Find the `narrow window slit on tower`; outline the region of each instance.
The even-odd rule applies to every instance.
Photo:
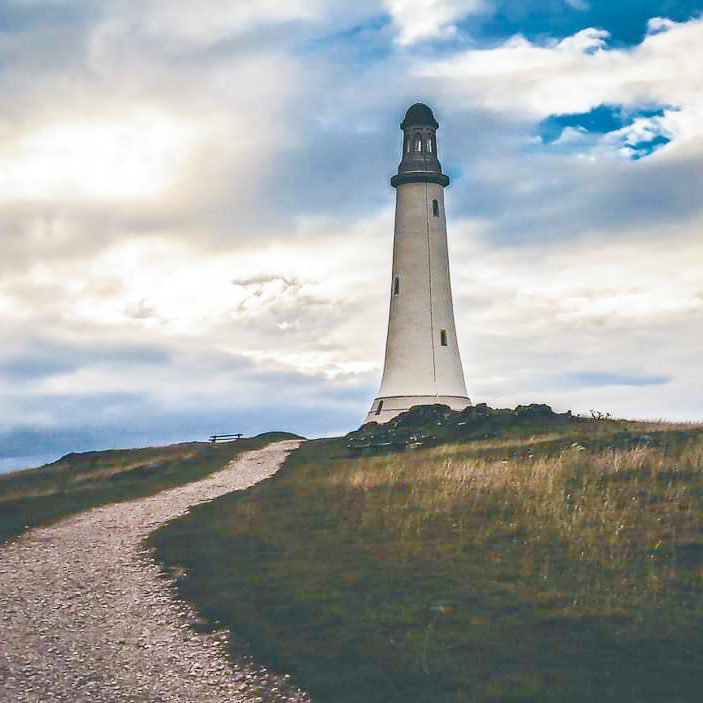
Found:
[[[440,341],[442,346],[447,346],[447,334],[446,330],[442,329],[440,332]]]
[[[400,281],[398,276],[397,275],[394,279],[393,290],[393,294],[395,295],[399,295],[400,291]]]
[[[382,400],[380,400],[377,407],[375,415],[380,415],[382,410],[384,401]]]
[[[433,216],[438,217],[439,215],[439,205],[438,200],[434,199],[432,202],[432,208]]]

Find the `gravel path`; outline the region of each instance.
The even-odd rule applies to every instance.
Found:
[[[270,674],[247,659],[232,664],[227,658],[227,633],[197,634],[191,627],[198,617],[187,605],[176,599],[173,583],[165,577],[142,542],[158,526],[187,512],[189,507],[249,486],[275,473],[288,453],[300,443],[287,440],[241,455],[225,468],[200,481],[172,489],[144,499],[100,507],[45,528],[34,529],[0,550],[0,702],[5,703],[192,703],[308,701],[307,697],[287,684],[286,678]]]

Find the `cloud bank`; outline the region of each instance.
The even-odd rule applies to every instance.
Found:
[[[520,33],[502,5],[466,0],[395,0],[359,2],[228,3],[114,2],[0,0],[0,99],[0,460],[1,466],[17,466],[72,450],[206,437],[210,432],[288,429],[313,436],[347,431],[361,421],[381,377],[395,200],[387,180],[399,160],[399,122],[406,106],[419,98],[432,104],[440,120],[440,158],[454,182],[446,194],[457,323],[470,396],[497,405],[540,401],[577,412],[595,409],[635,417],[703,418],[703,379],[697,359],[703,338],[702,102],[703,23],[688,5],[672,20],[653,2],[641,38],[624,45],[622,26],[596,24],[599,6],[566,4],[538,25],[526,4]],[[579,28],[560,33],[562,15]]]

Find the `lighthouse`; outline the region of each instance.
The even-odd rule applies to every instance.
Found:
[[[416,405],[442,404],[459,411],[470,405],[465,383],[456,334],[450,281],[444,196],[444,188],[450,183],[438,160],[437,139],[438,124],[431,109],[426,104],[416,103],[408,109],[400,126],[403,133],[402,159],[397,172],[390,180],[396,191],[396,205],[389,319],[384,368],[380,390],[365,421],[383,423]]]

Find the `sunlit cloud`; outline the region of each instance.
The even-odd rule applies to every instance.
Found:
[[[102,116],[73,118],[44,126],[0,147],[0,200],[66,200],[87,198],[125,200],[149,199],[162,194],[177,181],[197,140],[198,132],[194,125],[164,114],[139,111],[107,120]]]
[[[456,33],[456,22],[469,15],[485,10],[489,4],[484,0],[383,0],[398,31],[397,40],[400,45],[408,45],[424,40],[435,38],[450,37]]]
[[[489,248],[473,237],[461,235],[472,229],[471,225],[463,224],[454,239],[457,255],[463,260],[476,261],[474,265],[464,265],[456,272],[458,294],[483,303],[472,311],[468,329],[505,334],[524,329],[550,336],[578,328],[628,328],[645,327],[703,318],[703,283],[699,273],[703,264],[703,243],[693,230],[669,231],[667,241],[653,239],[645,240],[639,236],[609,238],[605,235],[575,243],[535,246],[528,251]],[[462,316],[470,312],[462,308]]]
[[[287,0],[283,4],[277,0],[257,0],[253,2],[239,2],[233,3],[228,0],[202,0],[196,4],[163,2],[163,0],[140,0],[126,3],[125,19],[132,23],[135,16],[140,17],[140,23],[146,31],[156,37],[176,39],[197,43],[211,43],[229,36],[236,36],[261,24],[289,22],[293,20],[309,21],[318,17],[322,10],[322,3],[317,0]]]
[[[381,364],[377,361],[351,361],[340,358],[339,349],[331,351],[312,351],[293,353],[259,350],[245,353],[246,356],[259,363],[264,362],[271,362],[276,366],[283,369],[291,369],[303,374],[318,376],[322,376],[328,379],[338,379],[345,376],[353,377],[362,374],[378,371]]]
[[[394,192],[386,180],[398,164],[401,112],[416,99],[428,101],[439,116],[441,160],[454,181],[446,196],[457,329],[471,398],[497,405],[536,401],[587,413],[589,406],[627,416],[703,417],[699,353],[702,333],[703,121],[703,20],[675,21],[653,16],[643,37],[624,47],[615,28],[595,23],[587,2],[563,2],[561,10],[582,23],[565,35],[547,22],[520,35],[502,34],[500,5],[469,0],[361,0],[353,6],[339,1],[169,3],[108,0],[97,9],[81,0],[56,1],[47,15],[36,0],[0,1],[3,9],[20,12],[0,38],[0,322],[0,460],[3,439],[29,453],[41,436],[61,437],[60,451],[112,444],[186,439],[224,429],[258,432],[275,426],[311,435],[346,431],[362,420],[380,380],[387,320],[392,249]]]
[[[677,23],[655,19],[650,24],[650,32],[639,45],[632,48],[612,48],[608,46],[609,32],[589,27],[565,39],[537,43],[518,35],[496,48],[470,50],[458,53],[450,58],[420,65],[416,69],[416,74],[440,80],[445,91],[451,91],[453,97],[468,104],[538,119],[555,114],[587,112],[600,105],[675,106],[676,110],[667,109],[660,121],[663,128],[681,139],[687,140],[701,135],[703,110],[703,73],[697,68],[703,61],[703,19]]]

